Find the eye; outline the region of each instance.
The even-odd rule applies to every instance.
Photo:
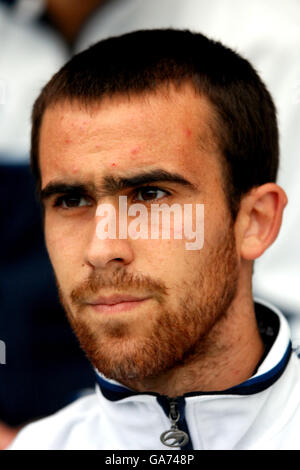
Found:
[[[146,201],[148,201],[160,199],[171,193],[156,187],[150,187],[142,187],[136,190],[134,199],[140,201],[148,202]]]
[[[54,207],[59,207],[65,209],[69,209],[83,207],[92,205],[91,201],[86,197],[81,195],[65,195],[57,198],[54,204]]]

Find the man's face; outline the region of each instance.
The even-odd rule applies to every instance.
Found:
[[[70,322],[92,363],[106,376],[123,382],[157,376],[205,352],[205,344],[213,328],[226,313],[235,297],[239,273],[233,226],[222,184],[222,171],[217,146],[211,130],[212,110],[205,99],[195,95],[191,88],[187,86],[177,91],[173,90],[137,97],[116,97],[104,100],[96,107],[85,108],[77,104],[59,104],[45,112],[40,139],[40,163],[45,211],[45,229],[47,246],[56,276],[61,298]],[[205,204],[205,226],[204,247],[199,250],[187,250],[186,239],[176,239],[175,233],[178,228],[171,223],[171,239],[116,238],[100,239],[97,233],[100,203],[114,206],[118,217],[119,196],[126,196],[128,207],[139,202],[150,212],[152,204],[178,204],[183,208],[185,204]],[[169,178],[164,175],[177,175]]]

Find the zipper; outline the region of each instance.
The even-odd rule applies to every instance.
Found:
[[[179,398],[170,398],[166,397],[168,402],[168,416],[172,427],[161,434],[160,439],[163,444],[168,447],[175,448],[188,448],[186,447],[189,443],[188,449],[191,445],[190,439],[187,428],[185,420],[183,416],[184,403],[182,401],[181,407],[179,405]],[[181,429],[179,428],[179,424],[181,425]],[[180,414],[180,407],[182,412]],[[165,406],[162,407],[166,410]],[[185,430],[182,429],[183,426]]]

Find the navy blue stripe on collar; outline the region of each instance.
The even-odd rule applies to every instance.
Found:
[[[262,391],[268,388],[276,382],[280,377],[283,373],[287,366],[292,352],[292,345],[290,341],[288,346],[282,358],[279,363],[267,372],[263,374],[249,379],[242,383],[230,388],[223,391],[201,392],[194,392],[188,393],[183,396],[187,397],[189,396],[206,395],[251,395]]]
[[[96,380],[99,386],[104,397],[111,401],[117,401],[131,396],[140,395],[145,395],[145,393],[140,393],[122,386],[122,385],[111,383],[110,381],[106,380],[96,373]],[[159,394],[151,393],[147,393],[147,395],[152,395],[156,396]]]
[[[231,388],[226,391],[228,393],[248,394],[257,393],[269,387],[278,380],[283,373],[289,361],[292,351],[292,345],[290,340],[287,348],[285,353],[280,362],[270,370],[263,374],[249,379],[241,384]]]
[[[241,384],[231,388],[231,392],[237,390],[238,393],[244,395],[246,392],[247,396],[251,389],[251,393],[257,393],[262,391],[269,387],[278,380],[283,373],[288,363],[291,356],[292,350],[292,345],[291,340],[280,362],[270,370],[264,374],[256,376],[251,379],[247,380]]]
[[[292,350],[291,342],[289,342],[286,352],[278,364],[264,374],[251,378],[244,382],[238,385],[223,391],[199,392],[194,392],[186,393],[184,397],[208,395],[249,395],[261,392],[269,387],[278,380],[283,373],[289,361]],[[117,401],[131,396],[142,395],[151,395],[157,397],[160,395],[153,392],[142,393],[129,389],[118,384],[114,384],[106,380],[97,374],[96,375],[96,379],[104,397],[111,401]]]

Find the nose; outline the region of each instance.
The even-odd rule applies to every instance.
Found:
[[[95,216],[89,235],[89,239],[85,251],[84,259],[85,263],[95,269],[104,269],[113,265],[128,265],[133,261],[134,257],[133,250],[129,239],[120,239],[111,232],[109,238],[103,238],[103,236],[99,236],[99,217]]]

